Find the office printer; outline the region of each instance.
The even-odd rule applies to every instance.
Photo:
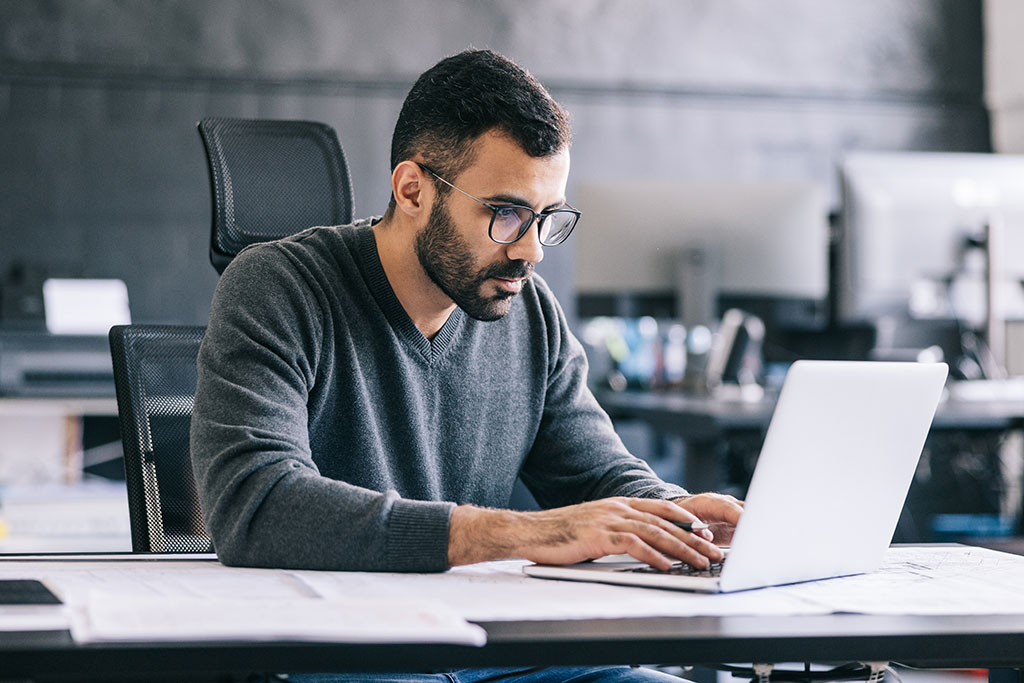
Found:
[[[115,395],[111,360],[108,341],[105,335],[55,335],[40,331],[0,331],[0,396],[23,397],[111,397]]]

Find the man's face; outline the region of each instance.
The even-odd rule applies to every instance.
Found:
[[[489,321],[500,319],[509,311],[512,298],[517,292],[500,288],[492,294],[485,288],[489,280],[499,278],[505,280],[524,280],[532,274],[534,265],[526,261],[501,261],[480,267],[474,257],[472,248],[460,235],[447,208],[447,198],[438,197],[434,204],[426,226],[418,235],[416,241],[416,250],[420,263],[431,280],[457,305],[471,317],[478,320]]]
[[[436,195],[427,223],[416,237],[415,248],[421,266],[434,284],[471,317],[485,321],[497,320],[508,313],[514,296],[519,293],[543,255],[535,223],[519,241],[509,244],[497,244],[490,239],[487,231],[493,211],[452,188],[442,197]],[[563,151],[551,157],[539,158],[530,157],[511,139],[496,133],[486,133],[476,142],[474,163],[455,178],[446,178],[470,194],[495,205],[517,204],[531,207],[538,212],[562,206],[569,167],[569,151]]]

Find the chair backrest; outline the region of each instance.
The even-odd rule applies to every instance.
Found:
[[[160,325],[124,325],[112,327],[109,334],[124,455],[133,552],[211,552],[212,544],[204,526],[190,462],[189,435],[192,409],[197,379],[197,354],[205,331],[204,327]]]
[[[213,215],[210,248],[211,261],[219,274],[239,251],[250,244],[282,238],[313,226],[346,224],[352,221],[353,195],[348,167],[335,131],[324,123],[303,121],[217,118],[204,118],[197,125],[206,150],[213,202]]]

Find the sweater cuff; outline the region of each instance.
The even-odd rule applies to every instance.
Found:
[[[389,514],[385,564],[391,572],[435,572],[448,570],[449,520],[454,503],[429,502],[400,499],[395,501]]]
[[[649,497],[677,501],[681,499],[685,499],[695,495],[680,486],[666,483],[648,492],[641,492],[638,497]]]

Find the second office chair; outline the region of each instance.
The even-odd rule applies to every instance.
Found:
[[[202,119],[197,125],[206,150],[213,203],[210,255],[211,262],[220,274],[239,251],[250,244],[286,237],[313,226],[346,224],[352,221],[353,199],[351,180],[346,161],[334,129],[323,123],[307,121],[244,119],[211,117]]]

